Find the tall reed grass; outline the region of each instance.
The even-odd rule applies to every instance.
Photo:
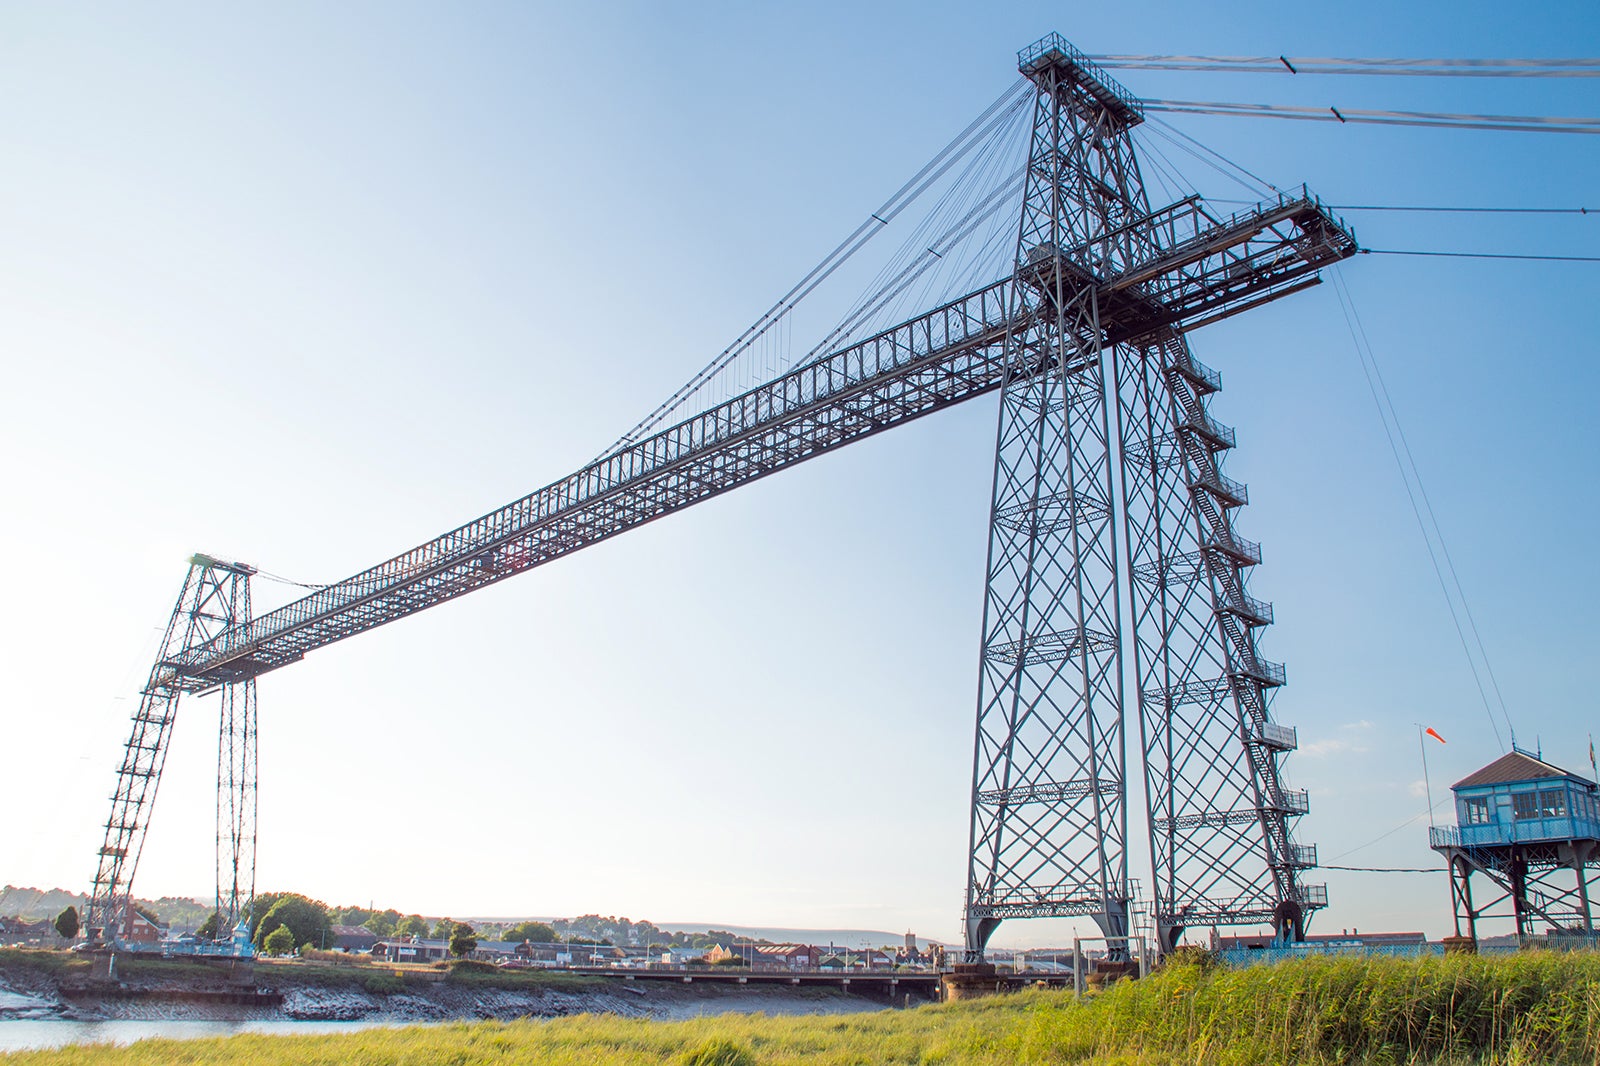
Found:
[[[368,1031],[334,1036],[239,1036],[223,1040],[142,1042],[127,1048],[81,1047],[14,1055],[5,1066],[179,1064],[370,1066],[407,1063],[494,1064],[684,1064],[690,1066],[941,1064],[945,1066],[1080,1063],[1090,1066],[1230,1066],[1456,1064],[1463,1066],[1600,1066],[1600,955],[1533,953],[1504,958],[1455,957],[1420,960],[1318,958],[1236,970],[1183,961],[1142,982],[1126,982],[1080,1003],[1064,992],[1040,992],[911,1010],[824,1017],[715,1016],[671,1023],[586,1015],[547,1022],[482,1022]]]

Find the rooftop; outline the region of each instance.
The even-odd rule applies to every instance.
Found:
[[[1546,778],[1570,778],[1588,783],[1584,778],[1519,750],[1513,750],[1451,786],[1452,790]]]

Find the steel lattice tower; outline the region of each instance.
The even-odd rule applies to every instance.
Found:
[[[219,935],[225,936],[246,913],[254,894],[257,773],[256,681],[254,675],[223,673],[197,689],[179,665],[183,653],[201,649],[223,655],[236,647],[251,616],[250,579],[255,569],[197,554],[191,562],[132,722],[99,855],[93,893],[83,923],[86,935],[114,937],[127,921],[133,883],[182,693],[221,690],[217,773],[216,850],[216,907],[220,916]]]
[[[1294,738],[1268,718],[1268,695],[1283,679],[1282,668],[1257,656],[1254,630],[1271,621],[1271,608],[1246,594],[1247,569],[1259,562],[1258,548],[1234,535],[1231,515],[1247,495],[1219,469],[1234,434],[1210,420],[1204,400],[1221,382],[1193,360],[1175,323],[1119,341],[1109,324],[1160,305],[1150,292],[1106,285],[1173,245],[1150,210],[1129,131],[1143,120],[1136,101],[1053,34],[1019,55],[1020,69],[1036,88],[1029,167],[1015,261],[1012,320],[999,416],[979,682],[966,921],[967,956],[978,959],[998,922],[1009,917],[1091,915],[1109,939],[1129,934],[1127,730],[1130,706],[1137,709],[1159,937],[1168,948],[1186,925],[1273,921],[1282,933],[1299,938],[1305,908],[1326,900],[1296,884],[1295,870],[1314,863],[1314,851],[1291,843],[1287,819],[1306,810],[1305,796],[1282,789],[1276,760]]]

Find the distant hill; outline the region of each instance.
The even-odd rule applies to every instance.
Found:
[[[780,927],[752,927],[718,924],[668,922],[656,927],[663,931],[702,934],[715,930],[745,938],[782,943],[829,944],[847,948],[899,946],[904,943],[904,933],[864,929],[815,929]],[[31,921],[53,918],[68,906],[77,906],[81,913],[86,901],[85,896],[60,889],[45,890],[7,885],[0,892],[0,917],[16,917]],[[205,922],[212,909],[212,902],[183,897],[164,897],[156,900],[138,899],[138,903],[172,927],[173,934],[192,931]],[[533,919],[565,924],[571,921],[583,935],[598,936],[606,923],[617,923],[619,919],[565,919],[552,917]],[[465,919],[473,923],[509,924],[524,918],[477,918]],[[950,944],[925,937],[917,937],[920,950],[935,944]],[[614,939],[619,943],[624,942],[619,934]]]
[[[714,928],[758,940],[763,939],[780,943],[797,943],[858,948],[864,946],[874,947],[903,945],[905,934],[876,930],[854,929],[817,929],[770,927],[750,927],[718,924],[662,922],[659,927],[666,930],[700,934]],[[920,950],[935,944],[951,945],[919,935],[917,943]]]
[[[59,889],[42,890],[35,888],[6,885],[0,892],[0,917],[12,917],[30,921],[53,919],[64,909],[69,906],[77,907],[81,910],[85,902],[85,896]]]
[[[55,918],[67,906],[77,907],[81,913],[86,903],[86,896],[57,888],[47,890],[9,885],[0,890],[0,917],[15,917],[30,921]],[[212,909],[212,904],[185,897],[165,897],[156,900],[136,899],[137,903],[171,926],[174,932],[192,931],[204,923]]]

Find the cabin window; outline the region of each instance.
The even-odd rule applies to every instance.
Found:
[[[1491,819],[1488,797],[1468,797],[1463,799],[1463,810],[1462,819],[1464,824],[1472,825],[1489,823]]]
[[[1548,818],[1555,817],[1564,817],[1566,813],[1565,789],[1541,790],[1538,794],[1539,798],[1540,816]]]
[[[1538,818],[1538,794],[1533,792],[1516,793],[1512,796],[1513,806],[1513,816],[1515,820],[1524,820]]]

